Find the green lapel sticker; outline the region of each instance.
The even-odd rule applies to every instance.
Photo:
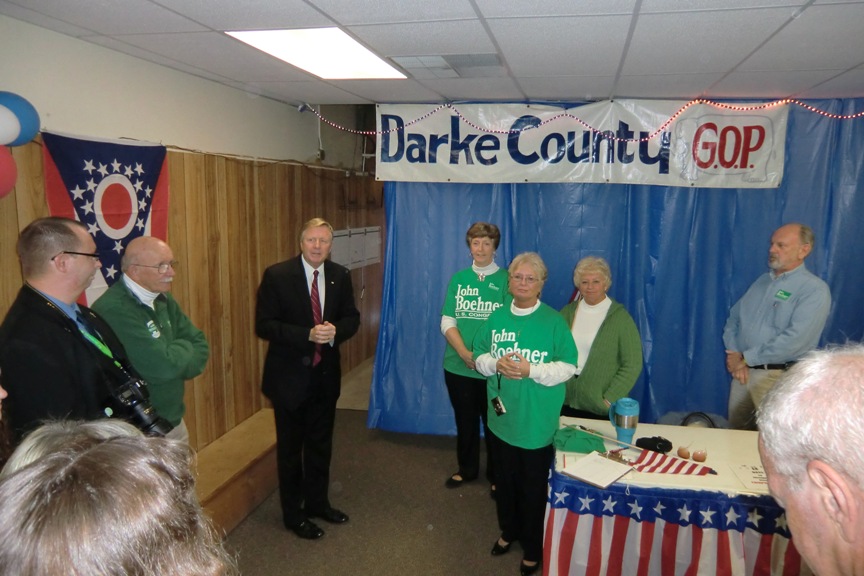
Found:
[[[785,301],[789,299],[791,295],[791,293],[787,291],[781,289],[780,291],[779,289],[775,295],[775,298],[781,300]]]

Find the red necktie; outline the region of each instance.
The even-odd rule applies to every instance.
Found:
[[[314,270],[311,289],[311,297],[313,316],[313,321],[316,326],[322,323],[322,312],[319,293],[318,282],[318,270]],[[316,342],[312,365],[315,366],[321,361],[321,345]]]

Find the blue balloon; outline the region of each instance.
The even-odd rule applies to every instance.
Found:
[[[17,118],[20,125],[20,132],[17,138],[6,145],[11,146],[17,146],[25,144],[31,141],[39,131],[40,127],[40,119],[38,113],[29,101],[16,94],[9,92],[0,91],[0,104],[10,110]]]

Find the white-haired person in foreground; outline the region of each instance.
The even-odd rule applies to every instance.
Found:
[[[18,469],[5,470],[0,485],[0,576],[39,576],[59,574],[78,576],[233,576],[239,574],[234,560],[224,549],[220,539],[197,500],[192,464],[194,456],[188,445],[161,437],[146,437],[136,432],[103,430],[108,437],[100,437],[100,423],[90,422],[87,431],[76,430],[76,424],[66,425],[68,442],[57,445],[64,432],[61,425],[54,423],[50,431],[39,436],[26,448],[33,456],[29,463],[21,459]],[[116,421],[106,421],[105,426],[116,429]]]
[[[760,455],[767,475],[770,492],[786,512],[787,521],[796,547],[812,570],[821,576],[864,574],[864,434],[864,346],[857,344],[812,352],[787,372],[769,392],[760,407],[758,417]]]

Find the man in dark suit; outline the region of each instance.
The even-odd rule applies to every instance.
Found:
[[[163,434],[172,428],[154,412],[127,411],[128,404],[119,400],[135,398],[118,392],[139,390],[143,395],[146,386],[129,362],[123,346],[106,322],[90,309],[76,302],[90,284],[101,265],[94,240],[80,222],[64,218],[50,217],[35,220],[20,233],[17,248],[25,283],[0,326],[0,364],[4,386],[8,392],[7,415],[16,440],[40,424],[42,420],[67,418],[91,420],[112,416],[126,418],[150,434]],[[127,386],[138,381],[136,389]]]
[[[304,224],[299,236],[301,254],[295,258],[267,267],[258,290],[256,310],[256,334],[269,342],[262,382],[262,391],[273,404],[277,436],[277,460],[280,496],[285,527],[305,539],[319,539],[325,532],[309,518],[319,518],[334,524],[348,522],[348,516],[330,505],[328,493],[333,430],[337,400],[340,394],[341,376],[339,344],[357,333],[360,319],[354,300],[351,278],[347,269],[328,260],[333,240],[332,225],[317,217]]]

